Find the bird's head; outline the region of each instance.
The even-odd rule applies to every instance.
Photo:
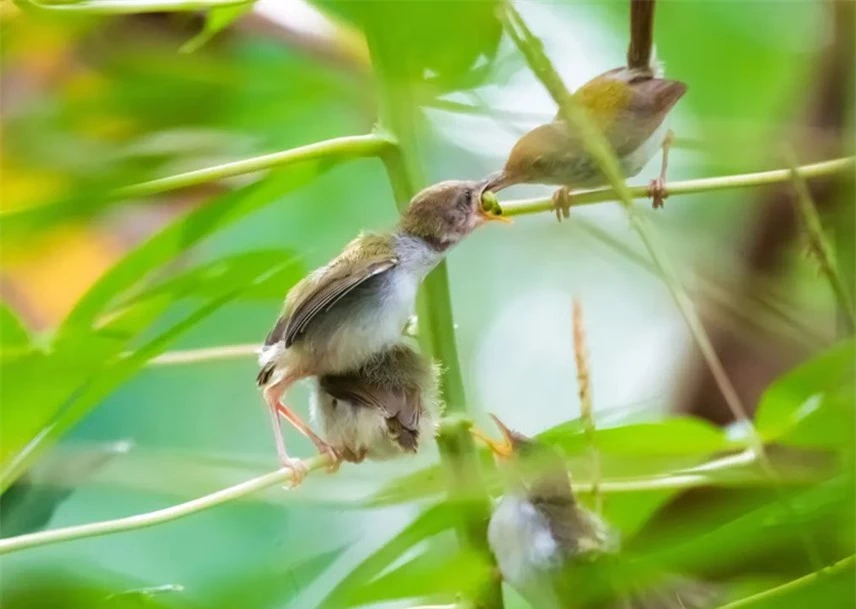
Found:
[[[486,444],[493,454],[499,469],[507,485],[524,491],[530,494],[560,496],[573,502],[568,473],[564,460],[558,452],[544,443],[508,428],[499,418],[491,414],[502,436],[501,440],[494,440],[476,427],[471,430],[472,435]]]
[[[490,184],[489,180],[477,181],[444,181],[424,189],[413,198],[408,208],[403,214],[399,224],[401,231],[420,238],[439,251],[443,251],[456,244],[478,227],[490,221],[498,221],[509,222],[509,220],[484,204],[483,195]]]

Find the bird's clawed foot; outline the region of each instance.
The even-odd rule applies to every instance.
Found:
[[[336,473],[339,469],[344,456],[337,450],[325,442],[319,440],[315,445],[319,453],[323,456],[328,456],[330,460],[330,464],[327,469],[327,473]]]
[[[302,483],[309,471],[303,460],[297,458],[293,458],[286,456],[280,458],[281,467],[289,468],[292,473],[291,478],[285,488],[291,489],[295,488]]]
[[[654,209],[658,209],[663,208],[665,199],[669,196],[666,187],[665,178],[661,176],[650,181],[647,195],[652,199],[652,205]]]
[[[571,199],[570,191],[568,187],[563,186],[555,191],[552,196],[553,208],[556,215],[557,221],[561,222],[563,218],[567,219],[570,215]]]

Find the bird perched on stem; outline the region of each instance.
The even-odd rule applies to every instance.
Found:
[[[473,429],[472,434],[487,444],[495,456],[506,490],[493,512],[488,527],[488,541],[503,578],[537,609],[578,609],[582,608],[613,609],[698,609],[715,606],[716,596],[711,587],[688,578],[659,574],[640,574],[638,568],[631,571],[619,559],[619,536],[604,520],[578,503],[573,493],[563,457],[550,447],[509,429],[497,418],[493,417],[503,436],[502,441],[495,441],[479,430]]]
[[[451,248],[479,226],[489,221],[504,218],[484,209],[481,198],[487,183],[470,181],[446,181],[427,188],[415,196],[393,231],[383,234],[362,234],[346,246],[342,253],[325,266],[312,272],[292,288],[286,298],[283,310],[259,353],[260,372],[256,378],[267,405],[281,464],[294,470],[294,484],[298,484],[306,473],[302,461],[288,457],[279,421],[280,414],[311,440],[318,450],[329,455],[335,469],[341,459],[335,450],[317,436],[280,398],[294,382],[307,377],[339,373],[357,369],[376,354],[399,342],[413,309],[416,293],[421,282]]]
[[[356,370],[347,372],[323,375],[316,378],[312,406],[313,419],[319,421],[326,441],[347,461],[359,463],[366,457],[377,460],[391,458],[406,453],[415,453],[426,439],[434,437],[441,409],[438,387],[438,368],[427,359],[402,342],[376,354]]]
[[[655,208],[661,207],[666,196],[665,182],[669,149],[672,139],[667,120],[669,112],[686,91],[686,85],[678,81],[664,79],[662,67],[653,57],[654,0],[631,0],[631,33],[626,66],[615,68],[597,76],[580,87],[574,95],[612,146],[625,177],[634,177],[660,149],[664,152],[660,175],[650,183],[649,193]],[[503,169],[492,177],[488,189],[494,191],[520,183],[534,183],[560,185],[553,198],[557,219],[568,218],[571,202],[568,188],[592,188],[604,186],[607,182],[597,162],[589,153],[579,132],[558,115],[553,121],[536,127],[522,136],[513,147]]]

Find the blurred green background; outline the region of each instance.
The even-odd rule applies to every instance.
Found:
[[[517,136],[554,115],[554,104],[499,27],[493,2],[260,2],[241,13],[175,13],[105,16],[42,10],[2,3],[2,332],[3,536],[118,517],[164,507],[273,469],[275,457],[250,355],[189,364],[143,365],[160,351],[259,343],[276,317],[284,293],[308,270],[326,262],[361,229],[383,229],[395,222],[397,208],[379,160],[314,161],[147,198],[115,198],[116,187],[372,129],[377,120],[378,89],[361,28],[379,18],[408,67],[396,84],[410,91],[424,182],[482,176],[500,167]],[[456,334],[470,411],[481,424],[490,411],[530,435],[580,416],[571,333],[571,298],[577,295],[585,309],[595,405],[605,426],[655,421],[678,410],[720,423],[723,409],[706,382],[686,328],[662,281],[635,261],[644,252],[617,204],[575,208],[568,223],[544,213],[478,232],[450,254],[449,265]],[[3,605],[10,608],[112,605],[314,607],[368,556],[409,524],[427,503],[416,484],[412,501],[370,509],[360,504],[394,479],[438,461],[434,450],[404,462],[343,467],[338,476],[312,476],[294,493],[279,489],[150,529],[29,550],[1,557]],[[852,149],[853,86],[836,89],[845,118],[826,108],[823,121],[810,122],[830,55],[852,76],[852,38],[841,43],[841,15],[825,2],[665,2],[658,5],[656,43],[668,75],[690,85],[671,122],[682,143],[669,159],[671,181],[784,167],[782,152],[790,141],[804,163]],[[752,409],[773,378],[831,346],[840,335],[833,295],[804,252],[801,236],[767,215],[766,191],[732,190],[672,198],[656,215],[642,202],[701,309],[743,398]],[[825,564],[852,552],[852,344],[844,343],[824,372],[786,384],[778,403],[788,418],[812,395],[830,396],[818,433],[793,444],[829,452],[838,466],[819,486],[798,487],[803,522],[779,521],[773,531],[733,524],[756,508],[762,523],[778,512],[770,495],[721,499],[726,507],[654,539],[673,542],[705,571],[722,572],[741,544],[777,556],[756,571],[735,569],[752,591],[807,573],[799,543],[776,555],[774,542],[805,526],[823,541]],[[627,41],[627,2],[518,2],[569,88],[623,62]],[[727,445],[693,443],[715,428],[693,420],[689,430],[636,428],[620,440],[606,476],[668,471],[695,464]],[[817,201],[839,252],[841,270],[852,284],[853,183]],[[624,533],[638,531],[674,493],[641,494],[606,499]],[[397,587],[362,599],[370,604],[431,595],[402,576]],[[853,577],[820,589],[817,598],[842,607],[853,597]],[[459,583],[437,583],[450,573],[429,562],[416,568],[447,601]],[[756,263],[767,234],[781,237],[771,263]],[[312,445],[292,433],[288,443],[298,455],[311,455]],[[510,189],[510,198],[550,194],[546,187]],[[47,435],[33,458],[18,459],[39,433]],[[207,41],[194,37],[220,19],[226,27]],[[309,394],[300,386],[291,401],[304,414]],[[631,183],[643,184],[656,173],[657,160]],[[557,435],[572,457],[577,435]],[[425,547],[417,545],[395,559],[404,564]],[[805,120],[812,139],[792,135]]]

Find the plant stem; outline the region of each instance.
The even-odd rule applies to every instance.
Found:
[[[45,3],[34,0],[14,0],[15,4],[23,10],[47,13],[73,13],[83,15],[107,15],[130,14],[161,12],[185,12],[235,6],[251,3],[255,0],[85,0],[80,2],[64,3]]]
[[[809,247],[817,262],[821,271],[828,280],[838,302],[838,306],[842,319],[846,320],[848,332],[852,334],[856,326],[856,314],[853,307],[853,302],[835,263],[832,248],[824,231],[817,209],[805,180],[804,170],[798,167],[794,153],[789,153],[790,171],[796,192],[796,209],[809,240]]]
[[[768,601],[776,601],[782,596],[828,577],[839,574],[852,569],[856,566],[856,556],[852,555],[827,567],[782,585],[727,604],[719,607],[719,609],[743,609],[762,603],[766,606],[772,606]]]
[[[757,456],[761,469],[774,481],[778,479],[767,457],[763,442],[748,415],[716,352],[692,301],[678,279],[668,256],[660,244],[652,225],[634,207],[632,194],[626,183],[613,149],[579,101],[570,94],[547,56],[539,39],[533,35],[510,2],[505,1],[500,12],[500,18],[507,32],[523,55],[530,67],[557,103],[560,117],[579,132],[586,152],[592,156],[625,210],[631,227],[637,232],[664,280],[734,418],[746,431],[749,444]],[[809,559],[818,567],[822,564],[815,541],[801,528],[800,534]],[[793,508],[780,493],[783,508],[792,516]]]
[[[324,158],[325,160],[339,157],[344,159],[382,155],[393,143],[375,134],[342,137],[315,143],[287,150],[227,163],[157,179],[117,189],[114,194],[117,198],[145,197],[169,191],[194,186],[227,178],[300,162]]]
[[[602,497],[599,490],[600,473],[600,461],[595,432],[595,428],[591,390],[591,382],[582,306],[578,299],[574,297],[572,308],[573,338],[582,424],[588,442],[592,471],[592,493],[597,514],[602,514]]]
[[[22,535],[0,540],[0,555],[7,553],[49,544],[145,528],[171,521],[223,504],[291,480],[293,472],[286,467],[220,490],[196,499],[159,510],[122,518]],[[303,461],[310,472],[330,466],[330,458],[324,454]]]
[[[672,182],[668,184],[669,201],[676,195],[692,194],[738,188],[748,188],[791,181],[794,173],[789,169],[777,169],[768,171]],[[856,167],[856,157],[850,156],[801,166],[799,172],[804,179],[852,172]],[[507,201],[501,204],[503,215],[514,216],[543,212],[554,212],[554,202],[548,197]],[[570,204],[573,207],[622,200],[615,189],[608,187],[572,193]],[[639,199],[648,198],[648,187],[644,186],[626,187],[627,193],[631,199]]]
[[[438,438],[441,457],[449,473],[451,500],[460,503],[461,508],[457,531],[460,545],[481,555],[486,562],[494,563],[487,541],[486,530],[490,512],[490,503],[473,440],[469,432],[469,422],[462,416],[466,411],[466,400],[455,337],[447,268],[444,260],[426,277],[421,288],[417,306],[420,340],[426,352],[442,366],[440,385],[447,413],[453,414],[454,424],[448,418],[441,427]],[[420,170],[415,111],[417,107],[410,84],[410,75],[395,31],[390,31],[384,22],[381,10],[375,10],[366,23],[366,36],[380,91],[380,120],[382,129],[389,132],[397,145],[386,150],[383,157],[399,211],[403,210],[415,194],[416,184],[424,182]],[[503,609],[501,585],[498,580],[493,579],[471,599],[477,609]]]

